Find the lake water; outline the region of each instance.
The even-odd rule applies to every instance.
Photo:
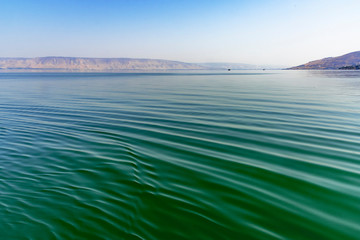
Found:
[[[360,239],[360,71],[232,71],[228,72],[115,73],[0,73],[0,239],[196,239],[267,239]]]

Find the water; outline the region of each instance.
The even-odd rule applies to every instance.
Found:
[[[360,72],[352,71],[277,71],[243,72],[148,73],[0,73],[0,239],[267,239],[360,239]]]

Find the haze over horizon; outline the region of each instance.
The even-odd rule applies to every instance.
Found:
[[[219,1],[167,1],[161,0],[147,1],[143,0],[129,1],[90,1],[46,1],[4,0],[0,10],[0,46],[1,57],[29,57],[52,56],[115,58],[121,57],[163,59],[191,62],[235,62],[251,64],[261,64],[295,66],[316,59],[342,55],[346,53],[359,50],[358,45],[360,34],[353,26],[359,21],[360,1],[350,0],[340,1],[294,1],[275,0],[237,1],[233,0]]]

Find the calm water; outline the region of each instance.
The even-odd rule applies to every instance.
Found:
[[[281,71],[241,72],[232,71],[220,73],[132,73],[128,74],[64,73],[0,73],[0,239],[216,239],[342,239],[360,239],[360,72],[346,71],[331,72]]]

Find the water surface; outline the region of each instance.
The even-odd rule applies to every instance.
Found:
[[[354,71],[233,71],[229,72],[115,73],[0,73],[0,239],[267,239],[359,239],[360,232],[360,72]]]

